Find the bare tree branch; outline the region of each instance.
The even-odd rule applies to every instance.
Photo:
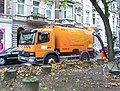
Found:
[[[90,0],[97,11],[99,11],[99,14],[101,17],[103,19],[105,15],[104,13],[98,4],[96,0]]]

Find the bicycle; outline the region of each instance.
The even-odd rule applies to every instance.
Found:
[[[110,62],[104,65],[103,68],[103,73],[104,75],[108,75],[108,74],[112,73],[116,75],[120,76],[120,57],[115,58],[113,60],[115,61],[111,62]]]

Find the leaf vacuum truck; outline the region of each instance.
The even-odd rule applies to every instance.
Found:
[[[89,60],[89,59],[93,54],[93,38],[92,31],[86,30],[88,29],[72,28],[60,26],[53,26],[52,28],[50,27],[42,28],[38,28],[30,30],[22,31],[21,34],[19,42],[19,51],[18,60],[22,62],[28,62],[32,64],[47,64],[53,62],[59,62],[63,60],[78,59],[83,61],[84,60]]]

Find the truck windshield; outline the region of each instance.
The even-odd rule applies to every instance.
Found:
[[[25,33],[21,34],[19,44],[30,45],[34,44],[35,34],[35,32],[31,32],[33,33]]]

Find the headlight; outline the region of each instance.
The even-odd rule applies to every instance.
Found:
[[[18,54],[18,59],[19,61],[20,57]]]
[[[29,59],[29,62],[34,62],[34,59]]]
[[[36,53],[32,52],[31,51],[30,56],[35,56],[35,54]]]

